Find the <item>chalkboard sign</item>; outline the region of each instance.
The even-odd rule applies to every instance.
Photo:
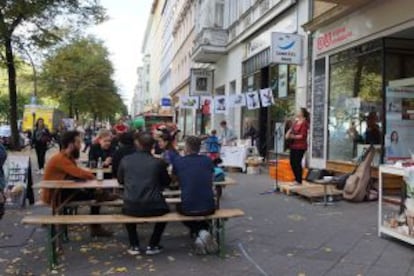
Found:
[[[325,145],[324,141],[325,135],[325,110],[326,88],[326,80],[325,63],[325,59],[323,58],[316,61],[315,64],[313,91],[312,116],[312,158],[324,159],[325,155]]]

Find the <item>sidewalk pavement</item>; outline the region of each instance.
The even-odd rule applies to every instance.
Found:
[[[221,203],[223,207],[242,208],[246,213],[245,217],[228,220],[226,235],[228,251],[225,260],[215,256],[196,256],[191,251],[191,241],[186,228],[180,223],[168,224],[162,243],[165,249],[162,254],[150,257],[144,256],[132,257],[127,254],[127,235],[122,225],[109,226],[115,233],[113,238],[102,238],[91,240],[87,226],[76,226],[70,228],[70,241],[64,244],[64,255],[59,258],[60,264],[57,270],[49,272],[47,268],[47,254],[45,250],[46,228],[20,225],[20,220],[25,215],[51,212],[45,207],[30,206],[25,209],[9,209],[0,224],[0,270],[2,275],[166,275],[297,275],[394,275],[414,275],[414,247],[392,239],[378,238],[377,233],[377,202],[353,204],[342,201],[335,206],[325,207],[312,205],[304,199],[280,194],[260,194],[272,187],[272,182],[266,174],[256,176],[241,174],[230,175],[239,181],[239,185],[225,189]],[[146,245],[152,226],[139,226],[142,245]],[[102,212],[116,212],[117,209],[106,208]]]

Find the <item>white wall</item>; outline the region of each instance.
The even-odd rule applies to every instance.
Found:
[[[217,62],[214,67],[215,68],[214,77],[214,89],[224,86],[226,95],[230,95],[230,84],[232,81],[236,81],[236,94],[241,93],[242,91],[242,61],[244,57],[245,51],[244,44],[239,44],[230,52],[224,57]],[[234,114],[225,116],[225,119],[228,120],[228,124],[235,130],[238,137],[240,137],[241,127],[241,108],[235,108],[228,111]],[[224,118],[219,114],[212,114],[212,127],[218,129],[220,121]]]

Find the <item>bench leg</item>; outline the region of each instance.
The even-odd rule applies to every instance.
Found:
[[[48,245],[48,258],[49,268],[50,270],[54,269],[57,265],[57,239],[56,226],[54,225],[49,225]]]
[[[216,219],[214,225],[215,223],[214,229],[216,234],[216,238],[219,248],[219,252],[218,252],[220,257],[223,258],[225,257],[225,219]]]

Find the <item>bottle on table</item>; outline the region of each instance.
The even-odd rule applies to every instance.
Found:
[[[103,181],[104,177],[103,166],[102,158],[100,157],[99,157],[97,165],[97,170],[96,179],[99,181]]]

